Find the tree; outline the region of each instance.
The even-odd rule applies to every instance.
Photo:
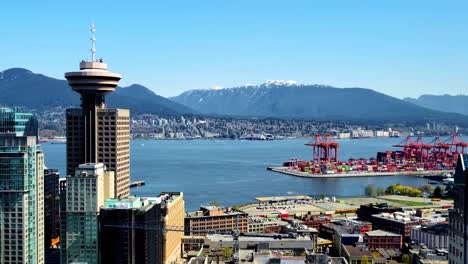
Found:
[[[368,258],[365,254],[364,256],[362,256],[361,260],[361,264],[367,264],[368,262]]]
[[[231,248],[227,247],[226,247],[222,249],[222,255],[223,255],[225,259],[227,259],[231,258],[232,254],[233,253]]]
[[[409,255],[407,254],[403,254],[401,257],[401,259],[402,263],[409,264],[410,258],[409,260]]]
[[[234,210],[239,210],[240,206],[238,205],[233,205],[232,208]]]
[[[434,189],[430,184],[424,184],[420,186],[419,189],[424,193],[430,194],[431,193],[435,190]]]
[[[438,186],[434,189],[433,193],[433,197],[437,198],[441,198],[442,196],[442,191],[440,187]]]
[[[371,184],[369,185],[365,188],[365,192],[366,196],[375,197],[379,196],[378,195],[377,187],[375,185]]]
[[[388,193],[393,194],[395,193],[395,188],[397,187],[393,185],[389,185],[387,189]]]
[[[386,193],[386,192],[385,188],[379,188],[378,187],[377,192],[379,196],[387,194]]]
[[[212,201],[209,205],[211,206],[220,207],[220,203],[217,201]]]

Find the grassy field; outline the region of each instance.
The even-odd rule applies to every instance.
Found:
[[[419,202],[415,201],[403,200],[391,199],[385,198],[381,198],[381,199],[396,203],[402,204],[408,206],[422,206],[431,205],[431,203]]]

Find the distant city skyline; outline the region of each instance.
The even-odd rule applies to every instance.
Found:
[[[81,1],[79,5],[56,1],[30,3],[26,6],[11,1],[2,4],[3,13],[0,20],[3,25],[0,71],[15,67],[20,67],[63,80],[64,71],[75,69],[78,62],[91,57],[90,25],[94,21],[96,25],[96,56],[109,63],[110,70],[124,74],[122,86],[138,83],[163,96],[174,96],[188,90],[241,86],[245,84],[260,84],[268,80],[294,80],[299,83],[332,85],[338,87],[358,87],[369,88],[398,98],[419,96],[423,94],[467,94],[468,50],[467,15],[468,1],[371,1],[367,2],[357,1],[246,1],[162,2],[147,1],[135,3],[126,2],[112,5],[102,2]]]

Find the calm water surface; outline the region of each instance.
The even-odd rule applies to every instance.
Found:
[[[322,179],[312,179],[300,178],[271,172],[266,170],[266,166],[277,166],[287,159],[294,157],[305,159],[311,159],[312,152],[311,148],[303,145],[308,140],[300,139],[263,142],[259,141],[205,140],[179,141],[131,140],[131,181],[144,180],[147,185],[133,189],[131,194],[143,196],[157,195],[160,191],[184,191],[187,210],[193,210],[204,204],[216,200],[225,205],[241,204],[254,201],[254,197],[263,196],[304,194],[313,195],[325,194],[340,197],[364,195],[364,186],[371,184],[382,187],[398,183],[417,187],[424,183],[428,183],[426,179],[408,176],[398,176]],[[391,149],[391,145],[401,142],[403,138],[381,138],[375,139],[340,140],[339,160],[346,160],[351,157],[358,158],[363,157],[367,158],[374,157],[376,152]],[[43,147],[45,153],[46,165],[50,168],[58,168],[63,176],[65,171],[65,144],[51,144],[45,143]],[[431,139],[426,139],[428,144]]]

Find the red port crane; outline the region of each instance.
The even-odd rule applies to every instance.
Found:
[[[448,144],[450,147],[450,152],[455,155],[457,155],[461,153],[465,153],[465,148],[468,147],[468,143],[461,141],[457,134],[453,134],[447,141],[449,142]]]
[[[313,142],[311,141],[305,144],[305,145],[313,147],[313,160],[316,161],[334,162],[338,161],[338,153],[339,143],[334,140],[330,134],[326,134],[324,139],[320,134],[316,134]]]
[[[440,162],[445,161],[449,153],[450,147],[450,145],[446,143],[441,141],[439,137],[435,137],[433,141],[431,142],[432,146],[432,157],[433,161]]]
[[[409,161],[414,161],[415,159],[416,154],[417,150],[420,147],[416,144],[418,143],[413,142],[411,136],[408,135],[406,139],[402,141],[398,144],[394,145],[394,147],[402,147],[403,149],[404,156],[404,160]]]
[[[416,160],[422,162],[424,162],[428,161],[430,154],[430,150],[432,149],[432,145],[428,144],[423,141],[421,137],[418,137],[416,143],[415,147],[417,148],[416,153]]]

